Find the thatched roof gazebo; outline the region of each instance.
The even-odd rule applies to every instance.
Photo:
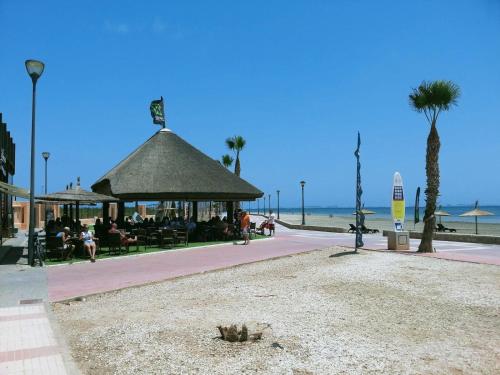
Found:
[[[80,178],[78,177],[76,187],[71,187],[66,190],[59,192],[48,194],[41,196],[35,197],[40,201],[56,202],[66,204],[74,203],[83,204],[91,204],[105,202],[116,202],[120,200],[114,197],[96,193],[88,191],[80,187]]]
[[[113,196],[123,201],[170,200],[203,201],[245,201],[254,200],[263,196],[263,192],[228,170],[218,162],[201,152],[168,129],[161,129],[91,186],[92,190],[101,194]]]

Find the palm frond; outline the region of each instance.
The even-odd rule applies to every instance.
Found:
[[[236,149],[235,148],[235,144],[236,146],[234,138],[227,138],[225,142],[226,142],[227,147],[232,150]]]
[[[235,143],[235,148],[240,151],[243,149],[246,144],[246,140],[241,136],[236,136],[234,137]]]
[[[420,84],[418,88],[413,89],[409,96],[409,102],[411,107],[418,112],[424,112],[428,116],[428,120],[431,121],[436,119],[440,111],[445,110],[449,110],[451,106],[456,105],[460,94],[459,86],[451,81],[437,80],[439,81],[427,82],[425,81]]]
[[[226,154],[222,156],[221,160],[223,165],[227,168],[229,168],[232,164],[234,160],[234,158],[227,154]]]

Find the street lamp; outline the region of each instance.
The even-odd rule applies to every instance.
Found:
[[[268,194],[268,201],[269,215],[271,215],[271,194]]]
[[[264,217],[266,213],[266,197],[264,196],[263,199],[264,201],[263,212]]]
[[[35,124],[36,94],[36,84],[38,79],[42,74],[44,70],[44,63],[36,60],[26,60],[25,62],[26,70],[32,81],[32,120],[31,143],[31,154],[30,177],[30,202],[29,225],[28,261],[28,265],[33,265],[34,257],[34,240],[35,218],[35,205],[34,201],[35,189]]]
[[[304,202],[304,191],[305,181],[301,180],[300,183],[302,191],[302,225],[305,225],[305,219]]]
[[[255,200],[257,201],[257,214],[260,215],[260,214],[259,199]]]
[[[278,190],[276,191],[277,195],[277,218],[280,219],[280,211],[279,198],[280,190]]]

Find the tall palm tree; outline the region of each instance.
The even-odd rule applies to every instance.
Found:
[[[246,143],[245,139],[241,136],[235,136],[226,139],[226,144],[229,149],[235,152],[236,156],[235,166],[235,170],[234,173],[238,176],[240,176],[241,169],[239,156],[240,152],[244,147]]]
[[[424,219],[424,228],[418,252],[434,252],[432,244],[432,239],[435,228],[435,218],[434,213],[436,209],[436,203],[439,192],[440,178],[438,158],[439,158],[440,142],[439,136],[436,125],[439,114],[443,111],[449,110],[452,106],[457,104],[457,100],[460,95],[460,90],[457,84],[450,81],[444,81],[440,80],[432,82],[424,82],[409,95],[410,106],[418,112],[423,112],[430,126],[430,131],[427,139],[426,162],[426,170],[427,186],[425,191],[426,197],[426,205]]]
[[[227,154],[226,154],[222,156],[221,161],[222,165],[223,165],[227,168],[229,168],[232,164],[234,160],[234,158]]]

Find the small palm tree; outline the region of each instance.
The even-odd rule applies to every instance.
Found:
[[[226,154],[222,156],[221,161],[222,165],[223,165],[227,168],[229,168],[232,164],[234,160],[234,158],[227,154]]]
[[[235,136],[226,139],[226,144],[229,149],[235,152],[236,156],[235,166],[235,170],[234,173],[238,176],[240,176],[241,169],[239,156],[240,152],[244,147],[246,143],[245,139],[241,136]]]
[[[440,140],[436,125],[440,112],[449,110],[452,106],[457,104],[457,100],[460,95],[460,90],[457,84],[450,81],[445,81],[440,80],[432,82],[424,82],[409,95],[410,106],[418,112],[423,112],[430,126],[430,132],[427,139],[426,162],[426,170],[427,186],[425,191],[426,197],[426,205],[424,219],[424,228],[418,252],[433,252],[432,239],[435,228],[435,218],[434,213],[436,209],[436,202],[439,194],[440,176],[438,158],[439,160]]]

